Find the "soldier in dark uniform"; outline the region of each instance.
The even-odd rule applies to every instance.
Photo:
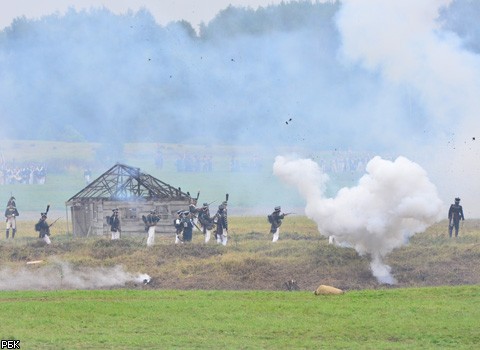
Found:
[[[41,213],[41,217],[39,221],[35,225],[35,230],[40,233],[39,234],[39,238],[43,239],[47,245],[51,245],[51,241],[49,237],[50,235],[50,229],[49,231],[50,226],[48,224],[46,220],[47,218],[47,212],[43,212],[45,213]]]
[[[455,237],[458,237],[459,225],[460,219],[464,220],[463,208],[462,207],[459,203],[460,203],[460,198],[456,197],[458,198],[455,198],[455,203],[450,206],[448,214],[449,224],[449,236],[451,239],[452,235],[453,228],[455,228]]]
[[[228,221],[227,212],[225,207],[223,204],[218,207],[218,211],[217,212],[214,216],[214,220],[213,221],[216,225],[216,229],[215,234],[217,242],[223,244],[224,246],[227,244],[228,236]]]
[[[270,222],[271,226],[270,231],[273,235],[272,243],[278,241],[280,232],[279,227],[280,227],[285,216],[285,214],[281,213],[281,207],[277,205],[272,213],[273,214],[268,215],[268,221]]]
[[[147,246],[151,246],[154,244],[155,236],[155,232],[156,224],[160,221],[160,217],[157,215],[156,210],[152,210],[146,217],[144,215],[142,218],[145,224],[146,231],[148,232],[147,245]]]
[[[202,208],[199,210],[198,217],[198,221],[200,224],[202,228],[203,232],[205,236],[205,243],[208,243],[210,239],[211,235],[211,231],[212,231],[214,227],[213,218],[211,218],[209,209],[209,205],[208,203],[204,203]]]
[[[15,206],[15,202],[13,201],[14,202],[9,201],[8,203],[9,203],[5,211],[6,223],[6,239],[10,238],[9,237],[9,233],[11,227],[12,230],[12,240],[15,236],[16,232],[16,218],[19,214]]]
[[[183,231],[183,227],[182,222],[183,212],[182,210],[178,210],[176,213],[177,215],[176,219],[174,221],[174,226],[176,230],[176,235],[175,244],[182,243],[184,242],[180,238]]]
[[[110,226],[111,236],[112,241],[120,238],[121,228],[121,226],[118,212],[120,211],[116,208],[112,210],[113,212],[112,216],[107,216],[107,222]]]
[[[197,199],[196,198],[192,198],[190,199],[189,210],[190,216],[192,220],[192,221],[195,225],[196,228],[197,226],[198,218],[198,214],[200,210],[201,209],[196,207],[197,203]]]
[[[185,211],[184,210],[182,219],[183,233],[183,240],[184,242],[188,242],[192,241],[194,222],[193,224],[192,216],[190,211]]]

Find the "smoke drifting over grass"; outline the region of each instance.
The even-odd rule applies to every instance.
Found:
[[[403,157],[398,157],[394,162],[375,157],[367,164],[366,172],[355,187],[341,189],[334,198],[325,198],[325,188],[328,178],[312,160],[287,158],[278,155],[273,166],[273,173],[286,183],[297,188],[306,202],[305,214],[317,223],[320,233],[325,236],[334,235],[338,243],[352,245],[360,255],[370,254],[372,274],[382,283],[394,284],[395,280],[390,271],[390,267],[383,262],[385,256],[396,248],[405,245],[414,234],[421,232],[441,218],[442,202],[439,198],[436,187],[431,183],[425,171],[417,164]]]
[[[86,268],[88,267],[75,268],[69,263],[55,260],[48,263],[43,263],[33,264],[19,270],[14,270],[7,268],[0,270],[0,290],[45,290],[68,289],[93,289],[123,286],[128,282],[145,283],[150,281],[150,277],[146,274],[132,274],[125,271],[122,266],[107,267],[99,268]]]

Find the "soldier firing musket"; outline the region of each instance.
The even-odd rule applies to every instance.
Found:
[[[286,217],[285,216],[293,214],[294,213],[281,213],[281,208],[280,206],[276,206],[271,214],[267,216],[268,221],[271,225],[270,231],[273,235],[272,242],[277,242],[279,238],[280,229],[279,231],[279,229],[282,224],[282,220]]]

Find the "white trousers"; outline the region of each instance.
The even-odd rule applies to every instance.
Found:
[[[278,227],[273,235],[272,243],[273,242],[277,242],[279,238],[279,229]]]
[[[11,229],[16,229],[16,221],[14,216],[10,217],[7,217],[6,222],[6,229],[13,228]]]
[[[111,239],[114,240],[115,240],[120,238],[120,232],[118,231],[112,231],[112,234]]]
[[[208,243],[211,237],[211,230],[206,230],[205,235],[205,243]]]
[[[45,235],[43,238],[44,242],[48,245],[52,244],[51,243],[51,241],[48,235]]]
[[[155,226],[150,226],[148,230],[147,246],[152,246],[154,244],[155,236]]]
[[[228,237],[228,231],[225,229],[223,229],[223,233],[221,237],[221,241],[222,245],[226,246],[227,245]]]

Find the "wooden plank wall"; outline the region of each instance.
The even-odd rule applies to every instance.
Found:
[[[175,231],[173,224],[177,210],[188,210],[189,200],[185,200],[145,201],[133,201],[129,202],[109,201],[94,200],[81,203],[77,203],[71,207],[71,211],[74,236],[101,235],[110,236],[110,227],[107,223],[106,217],[112,215],[113,209],[118,208],[120,216],[122,232],[122,236],[141,235],[146,235],[145,228],[141,215],[147,216],[152,209],[156,209],[161,219],[157,225],[156,234],[174,235]]]

